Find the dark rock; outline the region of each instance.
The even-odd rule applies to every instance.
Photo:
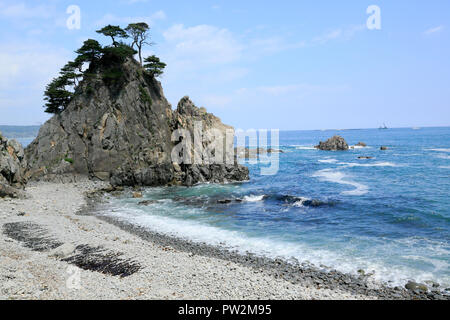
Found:
[[[153,200],[144,200],[146,201],[142,201],[137,204],[141,206],[146,206],[157,203],[159,201]]]
[[[345,139],[340,136],[336,135],[325,142],[320,142],[318,146],[314,147],[321,150],[330,151],[335,151],[348,150],[349,146],[345,140]]]
[[[384,146],[383,146],[379,149],[383,151],[389,150],[388,149],[388,147]]]
[[[216,201],[220,204],[228,204],[234,201],[230,199],[223,199],[221,200]]]
[[[373,157],[365,156],[359,156],[358,159],[373,159]]]
[[[178,129],[185,129],[194,137],[194,123],[199,120],[204,133],[213,128],[223,132],[230,130],[234,133],[234,128],[225,125],[215,116],[206,112],[205,108],[197,108],[186,96],[182,99],[174,112],[165,97],[160,83],[153,77],[146,74],[138,62],[133,59],[129,59],[119,66],[123,76],[113,88],[102,76],[104,66],[94,66],[90,72],[93,76],[83,81],[76,89],[75,96],[64,111],[48,120],[41,128],[37,137],[25,150],[27,158],[31,160],[28,166],[29,175],[35,180],[61,180],[64,176],[69,182],[77,176],[87,176],[93,179],[109,180],[112,186],[132,186],[191,185],[204,182],[222,182],[249,180],[248,169],[238,164],[237,159],[212,166],[205,155],[200,164],[174,164],[172,160],[172,152],[175,146],[181,144],[180,140],[172,141],[172,133]],[[208,136],[202,140],[204,149],[210,141]],[[143,98],[142,91],[147,98]]]
[[[358,142],[355,146],[363,147],[367,147],[367,144],[363,142]]]
[[[428,291],[428,287],[424,284],[417,283],[412,281],[409,281],[405,286],[405,288],[411,291],[419,293],[423,292],[427,292]]]

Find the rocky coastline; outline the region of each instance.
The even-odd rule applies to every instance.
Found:
[[[125,231],[133,234],[146,241],[163,246],[168,246],[177,250],[193,255],[215,258],[235,263],[252,269],[256,272],[266,274],[277,279],[282,279],[293,284],[300,284],[308,288],[334,290],[338,289],[357,295],[386,300],[450,300],[450,291],[443,292],[437,283],[428,286],[411,281],[404,287],[392,286],[374,280],[370,271],[358,270],[358,276],[343,273],[324,266],[318,267],[306,262],[301,263],[295,259],[285,260],[281,258],[275,259],[256,255],[248,252],[244,254],[237,251],[204,243],[198,243],[152,231],[112,217],[98,214],[98,212],[104,210],[105,203],[104,199],[112,192],[116,196],[128,191],[121,189],[117,190],[103,189],[86,194],[86,205],[76,214],[84,216],[94,216],[101,220],[114,225]]]

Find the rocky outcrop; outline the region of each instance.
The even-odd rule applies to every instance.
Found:
[[[207,182],[220,183],[225,183],[233,181],[243,181],[249,179],[249,173],[248,168],[238,164],[237,159],[234,153],[234,128],[230,126],[223,124],[220,119],[212,114],[206,112],[206,108],[197,108],[187,95],[181,99],[173,115],[173,130],[178,130],[183,129],[188,131],[193,141],[193,146],[191,154],[191,164],[182,163],[174,166],[176,180],[180,181],[189,186],[194,184]],[[215,140],[218,142],[216,150],[207,150]],[[222,152],[218,153],[219,148]]]
[[[8,140],[0,134],[0,197],[11,197],[15,198],[23,196],[22,190],[26,183],[25,171],[27,165],[23,148],[16,140]]]
[[[321,150],[330,151],[339,151],[348,150],[349,146],[343,137],[337,135],[324,142],[320,142],[319,145],[314,148],[316,148]]]
[[[248,178],[248,170],[234,162],[229,165],[217,165],[195,166],[187,164],[174,164],[171,156],[173,148],[181,141],[172,141],[172,131],[181,127],[193,131],[193,120],[199,120],[207,128],[216,127],[220,130],[232,128],[221,123],[219,119],[209,114],[202,108],[198,108],[186,97],[180,101],[177,110],[173,111],[165,97],[160,83],[153,77],[147,74],[135,60],[129,59],[118,68],[122,76],[114,81],[107,81],[104,76],[105,71],[100,66],[89,71],[89,78],[84,80],[78,87],[70,104],[62,113],[53,117],[42,126],[37,137],[26,149],[26,154],[29,160],[29,172],[32,179],[55,180],[72,180],[82,176],[108,181],[115,186],[133,186],[137,185],[156,186],[171,184],[189,185],[205,181],[223,182],[235,180],[244,180]]]

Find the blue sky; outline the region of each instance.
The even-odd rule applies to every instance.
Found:
[[[87,38],[95,38],[107,45],[108,40],[95,33],[98,28],[111,23],[125,27],[129,22],[146,21],[151,25],[154,45],[144,53],[157,55],[169,65],[161,80],[167,97],[174,107],[182,96],[187,95],[199,106],[204,106],[228,124],[244,129],[276,128],[294,130],[345,128],[374,128],[385,122],[390,127],[429,126],[450,126],[450,0],[422,1],[379,1],[375,0],[319,1],[282,0],[278,1],[216,1],[212,0],[170,1],[142,0],[86,1],[82,0],[12,1],[0,0],[0,124],[30,125],[43,123],[49,116],[43,112],[42,94],[45,86],[65,63],[74,57],[73,53]],[[381,10],[381,30],[369,30],[365,24],[369,16],[366,12],[368,5],[377,5]],[[81,29],[69,30],[66,25],[68,5],[78,5],[81,11]]]

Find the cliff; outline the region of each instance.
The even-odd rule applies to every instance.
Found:
[[[174,130],[184,128],[192,132],[194,121],[201,121],[205,128],[216,128],[222,131],[232,128],[224,125],[218,118],[197,107],[186,97],[180,101],[177,110],[173,111],[165,97],[160,83],[153,77],[147,74],[134,59],[128,59],[122,65],[115,67],[116,77],[104,77],[110,71],[101,66],[93,68],[77,88],[74,97],[66,109],[59,114],[55,115],[42,126],[37,137],[25,150],[28,161],[29,176],[33,179],[73,181],[79,175],[110,181],[114,185],[132,186],[137,185],[157,186],[170,184],[189,185],[200,182],[217,182],[240,181],[248,179],[248,169],[238,164],[235,157],[233,164],[208,164],[204,165],[184,164],[174,164],[171,155],[173,149],[179,141],[173,142],[171,138]]]
[[[22,196],[22,191],[21,191],[26,183],[25,171],[27,166],[23,148],[16,140],[8,140],[0,134],[0,197],[3,197],[7,196],[16,198]]]

